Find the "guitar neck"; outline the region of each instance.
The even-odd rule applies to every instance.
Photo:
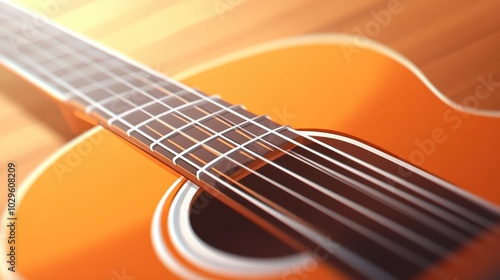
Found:
[[[220,144],[223,137],[232,137],[238,127],[256,130],[255,139],[262,137],[266,132],[278,130],[282,127],[264,117],[259,117],[247,111],[241,106],[234,106],[222,100],[217,96],[208,96],[172,79],[153,72],[95,44],[68,32],[42,18],[27,13],[5,3],[0,3],[0,57],[2,62],[26,78],[77,110],[83,112],[100,124],[139,146],[156,157],[168,163],[180,164],[190,175],[199,177],[200,170],[204,170],[210,162],[215,162],[218,157],[206,157],[207,151],[219,149],[213,145]],[[244,142],[249,142],[253,139],[246,139],[241,142],[235,141],[231,147],[235,149]],[[224,119],[229,129],[219,122]],[[27,31],[26,26],[33,27]]]
[[[231,206],[277,234],[297,249],[307,249],[324,253],[328,262],[340,267],[357,278],[392,279],[411,278],[428,269],[500,222],[500,214],[498,209],[472,199],[449,184],[399,161],[388,155],[355,141],[334,141],[329,145],[271,121],[267,116],[258,116],[247,111],[244,107],[232,105],[216,96],[208,96],[172,79],[153,72],[48,22],[0,0],[0,62],[52,94],[72,108],[80,111],[201,186]],[[331,238],[343,246],[332,246]]]

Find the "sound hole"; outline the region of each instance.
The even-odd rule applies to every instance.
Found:
[[[220,250],[239,255],[248,257],[261,258],[272,258],[285,256],[297,253],[286,244],[264,230],[260,228],[243,216],[204,192],[200,190],[192,205],[190,216],[190,220],[195,233],[206,243]]]

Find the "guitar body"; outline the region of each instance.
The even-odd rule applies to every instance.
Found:
[[[206,211],[222,211],[208,207],[219,203],[208,199],[206,205],[192,202],[203,193],[173,171],[109,131],[96,127],[70,143],[50,159],[27,181],[19,207],[18,255],[20,259],[17,275],[30,279],[167,279],[172,277],[245,278],[309,279],[342,278],[342,274],[306,253],[277,253],[273,256],[259,257],[243,251],[241,256],[201,241],[190,227],[188,214]],[[388,152],[446,180],[496,205],[500,204],[498,167],[500,163],[500,118],[481,116],[481,112],[470,114],[452,108],[402,61],[389,56],[378,46],[367,47],[348,60],[344,49],[352,42],[326,35],[292,40],[252,49],[206,65],[181,75],[184,82],[207,93],[218,94],[233,104],[243,104],[256,114],[268,114],[277,122],[299,128],[327,133],[349,135]],[[225,210],[213,223],[212,229],[215,236],[224,230],[228,242],[252,244],[255,248],[266,248],[266,242],[274,244],[273,237],[260,233],[263,244],[259,245],[253,228]],[[487,99],[492,89],[478,82],[478,88],[467,101],[470,106]]]

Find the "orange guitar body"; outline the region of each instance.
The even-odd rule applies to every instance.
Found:
[[[496,205],[500,205],[498,168],[500,164],[500,118],[458,111],[447,104],[407,66],[373,48],[362,49],[351,56],[344,51],[350,47],[334,37],[324,35],[276,43],[237,54],[182,74],[180,80],[209,94],[218,94],[233,104],[243,104],[255,114],[267,114],[280,123],[301,129],[343,133],[379,147],[456,185]],[[82,135],[46,162],[23,187],[19,209],[18,253],[19,261],[16,275],[28,279],[120,279],[225,278],[323,279],[345,277],[342,273],[313,258],[296,258],[293,266],[246,273],[242,270],[228,268],[217,271],[210,264],[200,265],[178,249],[178,237],[170,235],[169,212],[177,194],[186,186],[178,174],[110,132],[98,127]],[[478,82],[478,87],[467,100],[467,105],[473,106],[488,98],[494,89]],[[155,247],[154,238],[160,238],[168,255],[163,254]],[[259,240],[241,234],[241,242],[258,244]],[[249,262],[260,263],[264,260],[248,258]],[[231,253],[219,253],[230,258]],[[155,219],[160,222],[155,228]]]

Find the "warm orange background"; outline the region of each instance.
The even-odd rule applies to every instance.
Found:
[[[226,0],[154,0],[134,1],[112,0],[93,1],[85,0],[14,0],[34,11],[41,13],[77,32],[84,34],[157,70],[167,74],[174,74],[205,61],[254,44],[280,38],[309,33],[338,32],[359,34],[359,29],[365,35],[392,47],[409,58],[421,68],[439,89],[456,100],[460,100],[473,90],[479,76],[493,75],[494,80],[500,80],[500,2],[493,0],[478,1],[382,0],[349,1],[331,0],[244,1]],[[65,125],[54,105],[37,90],[9,74],[3,68],[0,72],[0,156],[3,165],[10,159],[17,163],[21,182],[29,172],[51,153],[74,136]],[[370,33],[367,28],[376,21],[380,11],[386,9],[390,5],[400,5],[402,9],[378,29]],[[480,104],[487,108],[500,108],[500,93]],[[5,188],[0,188],[0,206],[4,204]],[[0,167],[1,174],[5,174],[6,167]]]

